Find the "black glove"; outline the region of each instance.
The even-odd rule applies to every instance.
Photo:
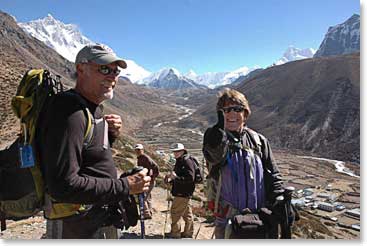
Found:
[[[113,225],[117,228],[122,229],[124,229],[125,226],[127,230],[128,226],[129,228],[127,221],[126,213],[123,207],[118,203],[111,205],[108,206],[108,210],[107,211],[109,215],[108,223],[107,224]]]
[[[139,217],[136,201],[134,196],[130,195],[127,199],[118,203],[111,205],[108,206],[109,220],[109,224],[113,225],[117,228],[123,229],[127,229],[131,226],[136,226],[138,221]]]
[[[213,147],[214,147],[220,144],[222,141],[225,135],[226,135],[224,129],[225,125],[224,114],[223,110],[218,110],[217,113],[217,117],[218,121],[217,122],[212,128],[208,128],[205,133],[204,136],[204,145],[208,144],[209,145]]]
[[[133,175],[136,173],[137,173],[143,170],[144,168],[141,166],[137,166],[125,172],[120,175],[120,178],[122,178]]]

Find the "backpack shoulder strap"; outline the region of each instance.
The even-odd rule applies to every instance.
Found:
[[[93,135],[93,133],[95,125],[95,121],[93,116],[90,111],[87,107],[84,107],[83,110],[87,118],[87,126],[86,131],[84,137],[84,146],[87,147],[90,145]]]
[[[245,130],[248,132],[252,142],[256,144],[255,150],[260,156],[261,158],[262,156],[262,143],[261,139],[265,139],[266,138],[252,129],[247,127],[245,127]]]
[[[66,93],[73,96],[77,97],[80,102],[82,106],[83,112],[85,116],[86,120],[86,130],[84,136],[84,147],[88,147],[92,141],[95,124],[96,123],[94,118],[92,114],[87,106],[87,102],[86,101],[83,97],[73,90],[68,90],[70,91],[64,92]]]
[[[245,129],[250,135],[252,139],[253,139],[257,146],[261,146],[262,144],[260,139],[260,135],[263,139],[264,138],[263,136],[252,129],[247,127]]]

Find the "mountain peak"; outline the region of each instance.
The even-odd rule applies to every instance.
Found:
[[[45,43],[46,45],[55,50],[61,55],[69,61],[74,62],[77,52],[83,47],[88,44],[93,44],[94,42],[83,36],[76,25],[72,24],[66,24],[56,19],[49,13],[46,17],[25,23],[19,23],[19,26],[26,32],[32,36]]]
[[[354,14],[344,22],[330,27],[329,28],[321,44],[314,57],[319,57],[337,55],[347,54],[360,51],[360,15]]]
[[[189,72],[185,74],[186,77],[195,81],[197,76],[198,76],[195,72],[195,71],[191,69],[188,71]]]
[[[307,48],[303,49],[297,48],[294,46],[293,45],[289,45],[289,46],[284,53],[282,58],[281,58],[273,64],[278,65],[280,65],[289,62],[303,59],[312,58],[315,53],[315,50],[311,48]]]

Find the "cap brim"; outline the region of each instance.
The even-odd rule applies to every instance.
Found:
[[[110,64],[116,62],[117,62],[118,66],[125,69],[127,66],[126,62],[122,59],[118,57],[108,54],[104,54],[106,55],[99,56],[98,58],[91,60],[94,62],[100,65],[105,65]]]
[[[169,149],[173,152],[184,150],[185,149]]]

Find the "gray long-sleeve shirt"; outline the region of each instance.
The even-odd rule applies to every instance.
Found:
[[[41,167],[48,191],[52,197],[59,202],[63,202],[87,204],[109,204],[127,198],[129,191],[128,183],[126,178],[118,179],[116,169],[112,157],[110,146],[104,148],[105,121],[103,120],[95,126],[91,143],[87,148],[83,147],[84,140],[84,136],[87,126],[87,119],[83,110],[83,106],[88,108],[96,120],[103,117],[101,107],[90,102],[86,99],[82,99],[74,94],[69,92],[56,95],[44,112],[41,123],[39,122],[36,135],[37,147],[39,151],[41,160]]]

